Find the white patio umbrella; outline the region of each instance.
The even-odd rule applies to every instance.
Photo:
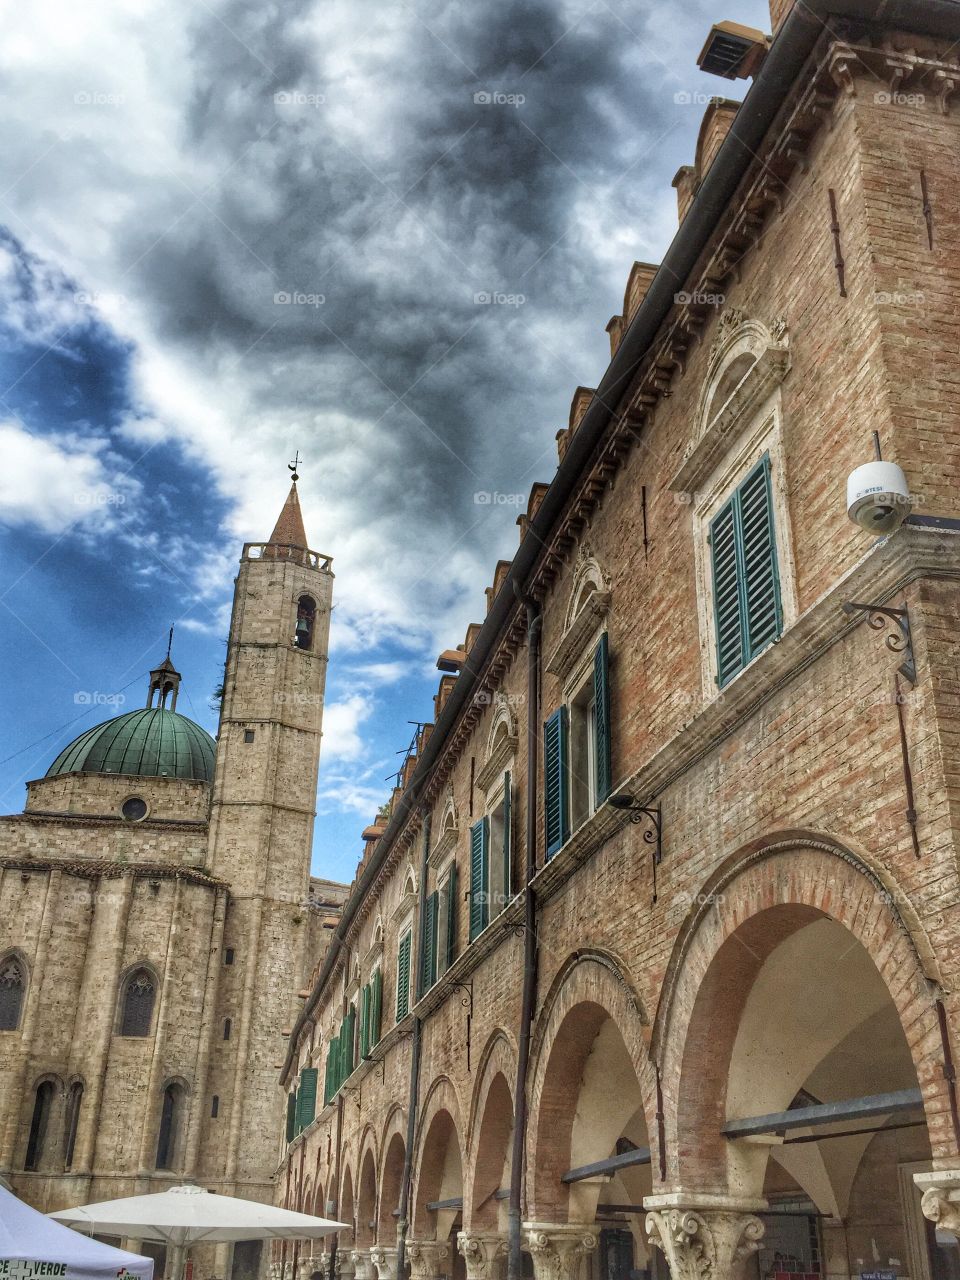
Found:
[[[152,1280],[153,1263],[151,1259],[123,1251],[95,1240],[80,1236],[27,1205],[6,1189],[0,1186],[0,1274],[12,1280],[59,1277],[63,1280],[115,1280],[126,1273],[142,1280]]]
[[[173,1247],[172,1280],[178,1280],[186,1247],[202,1242],[232,1242],[260,1239],[320,1238],[347,1226],[342,1223],[292,1211],[266,1204],[213,1193],[194,1185],[177,1185],[163,1192],[96,1203],[50,1214],[58,1221],[100,1233],[168,1243]]]

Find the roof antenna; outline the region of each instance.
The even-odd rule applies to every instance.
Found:
[[[298,450],[292,463],[288,463],[288,468],[292,473],[292,479],[295,484],[299,479],[298,468],[302,460],[300,458]]]

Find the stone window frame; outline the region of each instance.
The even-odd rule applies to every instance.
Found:
[[[581,542],[578,552],[571,589],[565,614],[562,636],[546,664],[546,670],[560,679],[566,688],[573,671],[579,668],[587,651],[592,657],[592,649],[606,624],[605,620],[612,604],[611,581],[587,544]]]
[[[678,501],[691,507],[698,612],[702,695],[706,703],[720,697],[760,654],[729,679],[723,689],[719,689],[711,559],[708,541],[711,521],[751,469],[767,454],[769,458],[774,531],[784,632],[798,619],[795,565],[783,431],[781,383],[790,369],[786,323],[777,319],[770,328],[758,320],[746,320],[741,312],[731,308],[721,316],[697,410],[695,438],[668,487],[676,493]],[[749,366],[732,387],[723,385],[737,365]],[[719,393],[724,398],[718,410],[713,408]]]
[[[140,959],[127,966],[121,974],[117,989],[114,1025],[114,1035],[126,1039],[147,1041],[155,1036],[162,993],[161,977],[155,965],[144,959]],[[151,976],[154,986],[154,996],[148,1029],[144,1036],[124,1035],[122,1030],[124,1019],[124,1009],[128,984],[141,969]]]
[[[447,952],[446,942],[448,927],[448,908],[449,902],[448,887],[451,873],[457,865],[456,850],[449,853],[442,865],[436,869],[435,889],[438,895],[436,951],[436,981],[440,979],[447,970],[446,958]]]
[[[416,978],[419,959],[416,943],[415,914],[414,908],[411,906],[406,914],[400,918],[396,930],[396,953],[394,967],[393,995],[394,999],[393,1013],[394,1013],[393,1025],[400,1021],[396,1016],[398,1009],[400,966],[400,946],[406,934],[410,933],[410,956],[408,978],[407,1017],[417,1002],[416,989]]]
[[[7,1034],[19,1034],[22,1028],[23,1021],[30,990],[30,967],[24,954],[18,947],[7,948],[0,957],[0,970],[9,963],[17,964],[21,977],[20,997],[16,1025],[5,1029],[0,1028],[0,1035]]]
[[[597,763],[593,753],[595,744],[593,691],[594,687],[594,653],[606,629],[606,608],[601,616],[597,616],[594,630],[583,633],[581,648],[576,662],[569,667],[560,701],[567,709],[567,778],[569,831],[571,835],[592,818],[597,811]],[[588,761],[586,778],[579,778],[579,785],[585,788],[585,803],[582,813],[574,808],[575,736],[584,734]]]
[[[451,786],[448,790],[440,816],[440,834],[428,857],[428,864],[437,871],[446,861],[450,854],[455,852],[458,846],[462,829],[460,823],[459,813]]]
[[[505,796],[505,775],[507,768],[514,764],[517,738],[513,738],[514,746],[500,762],[503,766],[497,770],[485,793],[485,813],[489,826],[487,857],[487,926],[507,907],[509,900],[500,901],[501,888],[494,888],[498,874],[503,869],[503,839],[506,833],[500,832],[499,848],[495,844],[495,818],[502,815]],[[514,798],[516,791],[516,771],[511,767],[511,826],[515,829],[514,812]],[[511,884],[513,879],[515,848],[514,829],[510,831]]]

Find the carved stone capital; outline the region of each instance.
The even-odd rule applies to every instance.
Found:
[[[320,1264],[319,1259],[315,1260],[310,1255],[299,1259],[297,1267],[297,1272],[298,1280],[309,1280],[315,1270],[320,1270]]]
[[[468,1280],[492,1280],[497,1260],[506,1256],[507,1250],[507,1237],[503,1232],[463,1230],[458,1232],[457,1241],[458,1250],[464,1258]]]
[[[447,1241],[407,1239],[405,1249],[405,1253],[410,1265],[411,1280],[436,1280],[440,1277],[448,1277],[451,1272],[451,1251]]]
[[[960,1238],[960,1169],[955,1170],[937,1170],[914,1175],[914,1182],[922,1192],[921,1207],[924,1216],[936,1225],[937,1230],[950,1232]]]
[[[647,1208],[646,1231],[651,1240],[660,1246],[668,1261],[672,1280],[729,1280],[737,1274],[738,1264],[758,1250],[765,1223],[753,1212],[743,1210],[747,1205],[736,1204],[683,1202],[681,1197],[666,1195],[645,1198],[644,1204]],[[750,1208],[765,1207],[757,1204]]]
[[[598,1239],[594,1225],[585,1223],[555,1224],[528,1222],[523,1224],[524,1243],[532,1259],[535,1280],[577,1280],[583,1258],[597,1247]]]
[[[376,1246],[370,1250],[370,1257],[372,1264],[375,1269],[378,1280],[397,1280],[398,1268],[398,1251],[396,1247]]]
[[[354,1267],[354,1273],[356,1280],[378,1280],[370,1249],[353,1249],[349,1255]]]
[[[334,1260],[334,1274],[337,1280],[354,1280],[355,1270],[355,1265],[351,1248],[338,1248]]]

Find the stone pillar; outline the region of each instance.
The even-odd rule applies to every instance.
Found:
[[[494,1280],[497,1260],[506,1257],[508,1244],[506,1234],[495,1231],[462,1230],[458,1232],[457,1247],[465,1261],[467,1280]]]
[[[577,1280],[584,1257],[596,1248],[598,1241],[595,1225],[591,1223],[578,1223],[556,1224],[525,1222],[523,1226],[523,1242],[532,1259],[535,1280]]]
[[[281,1280],[281,1264],[275,1261],[270,1264],[270,1280]]]
[[[407,1239],[405,1248],[406,1256],[410,1265],[411,1280],[436,1280],[440,1277],[449,1277],[451,1273],[451,1251],[447,1241]]]
[[[951,1233],[960,1238],[960,1169],[951,1169],[914,1174],[914,1182],[922,1194],[921,1207],[924,1216],[935,1224],[937,1230]]]
[[[674,1192],[646,1197],[643,1205],[647,1209],[646,1230],[652,1243],[659,1245],[667,1259],[673,1280],[731,1280],[738,1275],[742,1261],[757,1251],[764,1232],[764,1223],[756,1214],[767,1207],[766,1201],[744,1200],[717,1195]]]
[[[367,1249],[354,1249],[350,1255],[354,1269],[355,1280],[378,1280],[371,1255],[373,1250]]]
[[[375,1269],[378,1280],[397,1280],[398,1272],[398,1251],[396,1247],[387,1247],[378,1245],[370,1250],[370,1259]]]
[[[355,1272],[355,1263],[353,1257],[353,1252],[349,1247],[338,1248],[334,1260],[334,1274],[337,1280],[354,1280]]]

